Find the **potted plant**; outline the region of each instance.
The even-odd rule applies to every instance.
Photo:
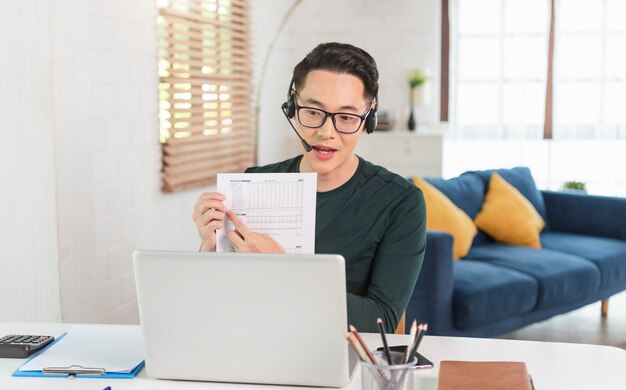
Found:
[[[415,130],[417,123],[413,112],[415,103],[415,90],[426,82],[428,78],[427,74],[423,70],[417,69],[412,71],[409,75],[408,79],[410,90],[410,115],[408,123],[408,127],[411,131]]]
[[[585,182],[573,181],[565,181],[563,185],[562,190],[566,192],[574,192],[587,193],[586,188],[586,184]]]

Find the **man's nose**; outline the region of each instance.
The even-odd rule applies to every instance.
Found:
[[[318,129],[317,134],[319,137],[326,138],[330,138],[334,135],[335,131],[335,128],[333,123],[332,116],[328,115],[323,125],[319,128]]]

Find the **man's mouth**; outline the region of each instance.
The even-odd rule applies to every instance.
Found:
[[[321,154],[328,155],[332,154],[332,153],[337,151],[336,149],[328,147],[320,146],[313,146],[313,150],[314,149]]]

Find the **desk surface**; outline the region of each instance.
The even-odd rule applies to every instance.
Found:
[[[539,390],[554,389],[626,389],[626,351],[618,348],[592,345],[488,339],[487,339],[426,336],[419,351],[435,363],[436,369],[419,371],[415,373],[416,388],[437,390],[438,367],[441,360],[510,361],[525,361],[536,386]],[[235,390],[242,389],[274,389],[285,390],[291,388],[302,390],[303,387],[270,386],[200,382],[157,380],[147,377],[144,369],[134,380],[118,379],[76,379],[72,380],[55,378],[15,378],[10,376],[26,359],[0,359],[0,389],[101,389],[111,385],[112,390],[131,389],[207,389],[226,388]],[[45,334],[57,336],[70,328],[69,324],[17,323],[0,323],[0,336],[8,334]],[[371,349],[380,346],[380,337],[376,334],[362,334]],[[390,344],[406,344],[407,335],[389,335]],[[357,371],[351,384],[346,389],[361,389],[360,371]]]

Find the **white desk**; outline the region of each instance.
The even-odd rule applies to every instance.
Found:
[[[434,337],[426,336],[419,350],[439,367],[440,360],[513,361],[525,361],[538,390],[558,389],[615,389],[626,390],[626,351],[611,347],[574,344],[443,337]],[[0,389],[85,389],[100,390],[107,386],[111,386],[112,390],[131,389],[214,389],[221,388],[234,389],[271,389],[284,390],[292,388],[302,390],[303,387],[269,386],[234,384],[156,380],[146,377],[145,369],[134,379],[76,379],[72,380],[56,378],[15,378],[10,376],[26,359],[0,359]],[[0,323],[0,336],[8,334],[47,334],[57,336],[69,328],[68,324]],[[437,389],[437,380],[438,368],[415,372],[416,389]],[[375,334],[363,334],[364,338],[371,348],[380,347],[380,337]],[[406,343],[407,335],[389,335],[391,345]],[[357,371],[349,389],[360,389],[360,371]]]

